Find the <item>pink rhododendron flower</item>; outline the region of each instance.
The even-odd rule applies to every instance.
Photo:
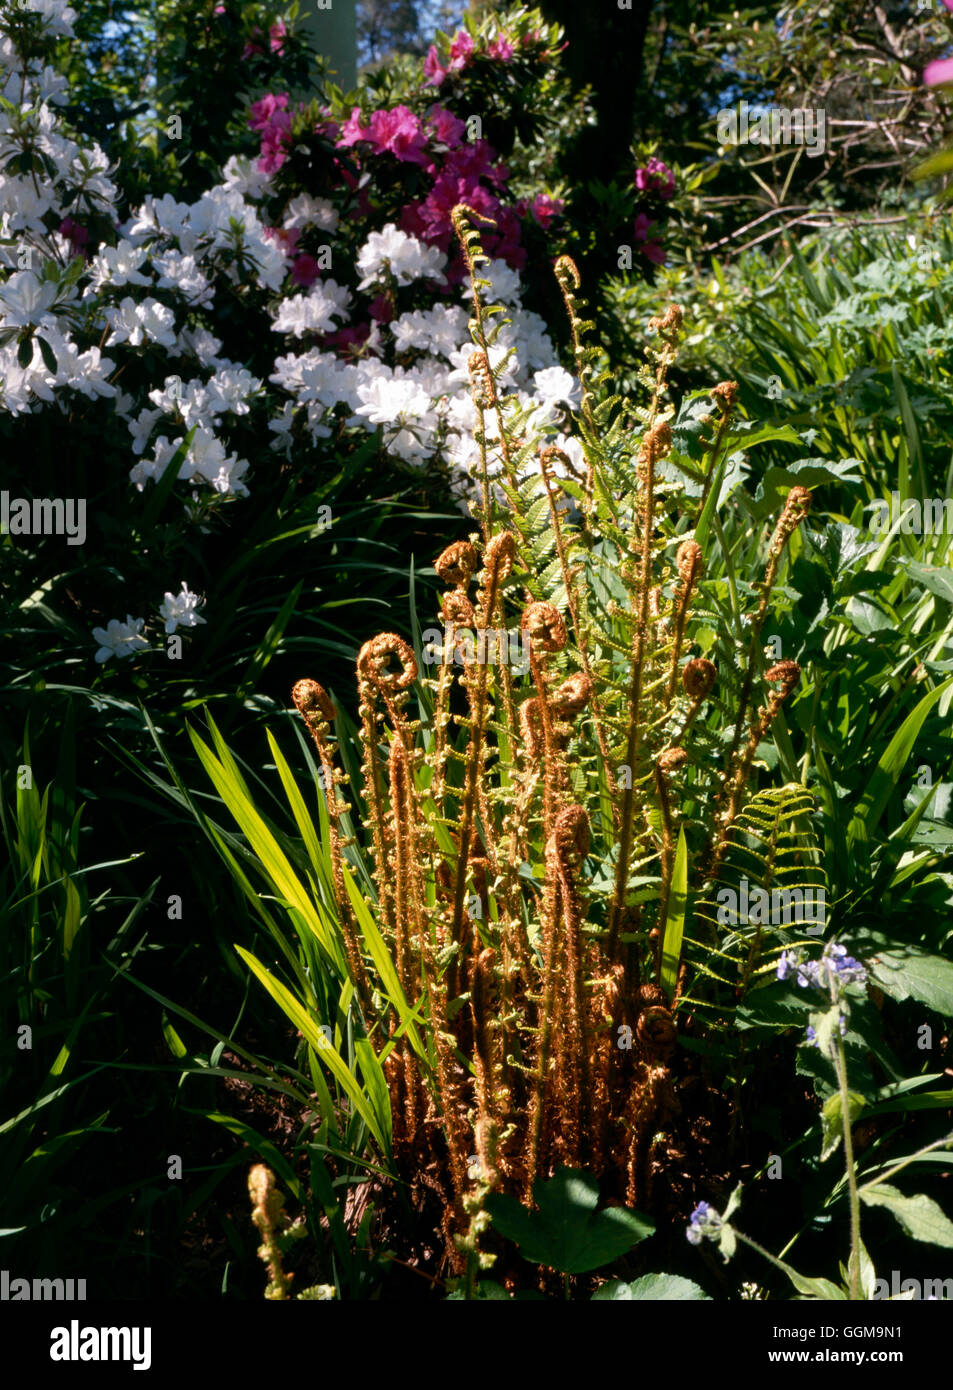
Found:
[[[953,82],[953,58],[934,61],[927,65],[923,74],[923,82],[928,86],[939,85]]]
[[[280,55],[283,52],[285,39],[287,36],[287,30],[283,20],[279,19],[276,23],[271,26],[269,31],[270,47],[272,52]]]
[[[495,152],[486,140],[481,139],[470,144],[465,144],[448,153],[440,171],[442,175],[447,175],[457,179],[474,182],[483,179],[499,187],[509,178],[509,171],[506,166],[495,164]]]
[[[278,118],[288,105],[289,97],[288,93],[268,94],[252,104],[249,113],[249,127],[254,130],[261,130]]]
[[[447,252],[453,235],[451,214],[457,203],[465,202],[479,213],[496,221],[500,206],[498,199],[476,181],[444,172],[439,175],[427,197],[421,203],[406,206],[401,216],[401,228]]]
[[[259,170],[264,173],[272,173],[279,169],[286,159],[286,147],[291,137],[291,114],[287,109],[289,98],[287,93],[266,95],[251,106],[248,119],[250,127],[261,132],[261,152],[258,164]]]
[[[377,152],[391,152],[402,162],[427,163],[426,142],[417,116],[407,106],[399,105],[391,109],[379,109],[371,114],[369,124],[365,127],[360,122],[360,107],[354,107],[336,142],[339,147],[351,147],[362,142],[370,143]]]
[[[648,161],[647,166],[635,169],[635,185],[638,190],[655,194],[661,198],[666,200],[675,195],[675,180],[673,172],[659,159],[653,156]]]
[[[369,313],[372,319],[380,323],[387,323],[392,321],[394,317],[394,307],[390,298],[384,293],[374,298],[369,305]]]
[[[291,272],[291,278],[293,282],[306,288],[313,284],[320,272],[317,261],[309,253],[300,253],[295,258]]]
[[[264,237],[275,242],[286,255],[292,254],[295,250],[301,231],[297,228],[264,227]]]
[[[469,64],[474,50],[474,42],[471,36],[464,30],[460,30],[452,41],[449,52],[449,71],[461,71]]]
[[[644,256],[655,264],[664,264],[666,256],[664,248],[661,242],[654,238],[650,238],[650,232],[654,229],[654,225],[645,213],[640,213],[634,218],[633,229],[635,239],[642,244],[639,249]]]
[[[514,207],[499,207],[496,217],[497,234],[484,236],[484,242],[487,253],[493,258],[505,261],[512,269],[521,270],[526,266],[526,249],[520,245],[521,228],[520,219]]]
[[[389,110],[381,109],[372,113],[368,132],[365,137],[379,152],[390,151],[401,161],[422,164],[426,162],[426,140],[421,130],[419,118],[405,105],[399,105]]]
[[[67,217],[60,224],[58,230],[70,243],[74,255],[85,254],[90,237],[89,231],[73,218]]]
[[[529,212],[540,226],[548,228],[554,218],[564,210],[565,204],[562,199],[554,199],[545,194],[540,194],[528,204],[524,203],[524,210]]]
[[[487,53],[490,57],[507,63],[513,56],[515,50],[509,40],[502,35],[497,35],[490,43],[487,48]]]
[[[434,140],[449,147],[457,147],[464,138],[466,128],[465,122],[454,115],[443,107],[435,106],[430,109],[427,122]]]
[[[348,326],[332,334],[324,335],[321,346],[339,351],[343,355],[358,356],[371,334],[371,323]]]
[[[441,65],[437,48],[431,44],[423,64],[425,74],[429,83],[439,87],[443,82],[448,74],[448,69]]]
[[[355,105],[350,116],[341,128],[336,143],[339,147],[351,147],[360,141],[367,138],[367,128],[361,124],[361,108]]]

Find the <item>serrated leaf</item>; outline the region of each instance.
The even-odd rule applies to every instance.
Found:
[[[869,974],[886,994],[899,1001],[912,997],[946,1018],[953,1017],[953,962],[909,946],[902,946],[894,949],[880,950],[868,962]]]
[[[860,1189],[859,1196],[867,1205],[887,1207],[907,1234],[916,1240],[946,1248],[953,1248],[953,1224],[935,1201],[924,1194],[907,1196],[897,1189],[885,1183]]]
[[[822,1145],[821,1156],[822,1162],[835,1152],[843,1137],[842,1111],[841,1096],[839,1091],[832,1094],[825,1103],[822,1112]],[[853,1124],[866,1102],[864,1097],[855,1092],[848,1092],[849,1122]]]

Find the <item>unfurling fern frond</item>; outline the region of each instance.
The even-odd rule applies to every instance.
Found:
[[[691,976],[705,976],[734,988],[738,997],[775,968],[782,949],[824,932],[827,918],[827,884],[820,849],[810,821],[815,801],[801,784],[790,784],[778,789],[764,789],[750,800],[728,830],[724,855],[716,878],[705,885],[703,895],[694,905],[691,933],[684,938],[685,959]]]

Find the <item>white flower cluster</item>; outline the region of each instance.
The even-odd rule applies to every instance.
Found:
[[[475,350],[468,313],[456,304],[438,304],[431,309],[406,312],[376,334],[367,346],[381,350],[389,336],[397,362],[390,366],[381,356],[367,355],[347,364],[331,351],[313,348],[303,354],[278,357],[271,380],[295,399],[270,424],[277,437],[274,447],[291,452],[297,407],[305,407],[307,430],[312,441],[332,434],[332,415],[341,406],[340,421],[381,430],[389,453],[415,468],[437,461],[448,466],[452,488],[466,513],[468,499],[476,495],[479,416],[471,391],[469,359]],[[490,283],[492,296],[508,303],[511,321],[503,324],[489,354],[499,390],[506,391],[523,414],[525,428],[540,436],[540,443],[555,443],[569,459],[573,473],[584,469],[580,446],[560,431],[561,416],[580,405],[580,383],[559,365],[542,318],[520,306],[518,275],[502,262],[492,262],[479,273]],[[401,250],[400,272],[426,274],[437,266],[431,254],[425,262],[409,244],[422,245],[401,232],[402,241],[388,240],[389,250]],[[372,232],[358,259],[358,265],[384,267],[397,278],[394,261],[382,256],[379,235]],[[496,415],[486,412],[483,424],[489,449],[499,440]],[[553,471],[570,472],[557,459]],[[499,462],[491,463],[491,474],[499,471]],[[295,328],[284,329],[300,337]]]
[[[464,512],[477,491],[480,422],[469,365],[475,350],[471,319],[447,285],[447,256],[391,223],[369,233],[352,266],[318,274],[307,289],[287,289],[298,235],[309,227],[333,237],[339,216],[330,199],[302,192],[290,199],[273,227],[267,227],[255,203],[272,192],[272,182],[250,158],[229,158],[221,183],[187,204],[169,194],[148,197],[121,226],[117,220],[118,192],[106,156],[95,143],[83,148],[58,129],[55,108],[66,100],[66,80],[38,59],[25,61],[10,39],[0,35],[0,91],[8,102],[0,111],[0,411],[17,416],[52,406],[67,414],[71,392],[108,399],[130,432],[130,482],[141,492],[177,459],[176,479],[224,497],[247,496],[250,464],[232,444],[228,431],[252,412],[274,435],[272,448],[288,455],[348,428],[379,432],[389,454],[415,470],[433,466],[446,474]],[[582,472],[581,449],[561,432],[580,399],[579,383],[560,366],[541,317],[522,308],[519,275],[501,261],[482,267],[485,301],[505,304],[508,314],[490,350],[498,388],[509,397],[523,436],[559,446],[553,470]],[[238,299],[277,348],[268,385],[225,354],[216,333],[218,302]],[[147,648],[141,617],[95,629],[98,662]],[[168,632],[206,622],[196,611],[199,600],[183,584],[180,594],[167,593],[158,613]],[[62,0],[22,0],[22,5],[43,17],[50,35],[70,35],[75,14]],[[389,323],[379,305],[392,305],[412,285],[430,297],[430,306],[402,312]],[[487,410],[482,423],[491,474],[499,473],[497,413]],[[79,259],[91,224],[95,245],[106,226],[118,229],[113,244],[99,244],[89,260]],[[138,365],[121,382],[142,381],[142,363],[157,385],[119,390],[116,382],[134,357]],[[355,355],[341,355],[348,340]]]
[[[132,657],[141,651],[149,649],[149,642],[142,634],[146,619],[127,614],[125,622],[113,618],[104,627],[93,628],[93,637],[99,645],[95,655],[96,662],[101,664],[114,656],[120,659]],[[164,630],[167,635],[174,634],[179,626],[190,628],[207,621],[197,610],[205,601],[187,588],[186,582],[182,580],[180,593],[165,592],[162,604],[158,606],[158,615],[164,624]]]

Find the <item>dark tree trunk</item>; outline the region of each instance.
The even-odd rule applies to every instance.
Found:
[[[591,84],[598,125],[583,130],[571,153],[570,175],[583,183],[594,179],[605,183],[628,166],[628,149],[633,139],[636,95],[641,80],[643,51],[653,0],[631,0],[631,9],[619,8],[619,0],[541,0],[540,7],[547,18],[563,26],[569,44],[562,61],[576,88]]]

